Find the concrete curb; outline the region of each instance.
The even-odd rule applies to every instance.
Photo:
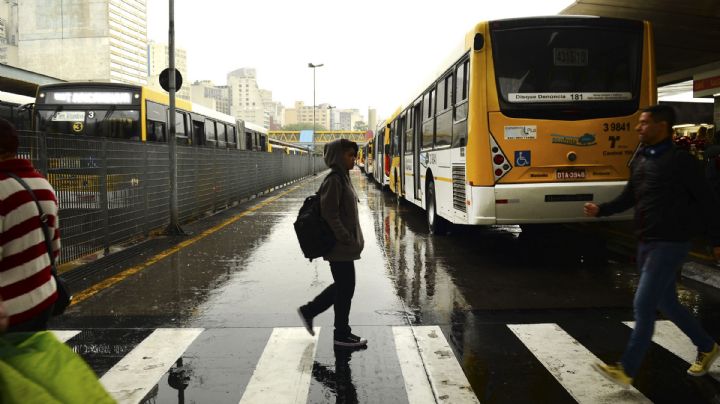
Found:
[[[684,264],[681,272],[682,276],[705,284],[716,288],[720,288],[720,268],[702,264],[691,261]]]

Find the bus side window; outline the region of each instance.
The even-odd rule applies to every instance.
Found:
[[[233,149],[237,149],[237,139],[236,130],[235,126],[231,125],[227,125],[227,139],[228,147]]]
[[[211,147],[215,147],[217,143],[215,127],[215,122],[207,119],[205,121],[205,126],[206,144]]]
[[[166,127],[165,123],[157,121],[147,120],[147,141],[158,142],[166,142]]]
[[[205,144],[205,137],[204,124],[202,121],[192,120],[193,128],[193,140],[194,138],[193,144],[201,146]]]
[[[189,140],[186,122],[186,114],[182,112],[176,112],[176,143],[179,145],[185,145],[189,144]]]
[[[253,136],[251,132],[245,132],[245,144],[246,146],[245,150],[253,151],[253,141],[252,136]]]
[[[435,146],[447,146],[451,145],[452,137],[452,112],[450,108],[452,107],[452,84],[453,75],[451,71],[438,81],[437,92],[437,107],[435,131]]]
[[[425,113],[422,126],[422,148],[432,148],[434,139],[434,98],[435,90],[433,90],[425,93],[423,97],[423,110]]]
[[[217,140],[217,146],[221,148],[225,148],[227,144],[226,129],[225,124],[221,122],[217,122],[216,124],[217,132],[216,130]]]
[[[452,147],[464,147],[467,143],[467,127],[468,105],[469,73],[469,61],[465,60],[458,63],[455,72],[455,93],[453,129]]]

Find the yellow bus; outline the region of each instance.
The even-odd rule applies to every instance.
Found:
[[[588,201],[603,202],[614,198],[623,188],[629,175],[629,164],[639,144],[634,129],[640,110],[657,101],[652,30],[648,22],[583,16],[553,16],[502,20],[478,23],[448,60],[386,126],[398,138],[397,165],[400,196],[426,210],[429,230],[437,234],[448,223],[475,225],[580,222],[585,220],[582,207]],[[631,212],[612,217],[616,220],[630,219]]]
[[[165,93],[141,86],[113,83],[90,83],[74,82],[40,86],[35,100],[33,129],[43,133],[73,135],[84,138],[105,138],[146,143],[166,143],[168,138],[169,96]],[[176,99],[176,140],[179,145],[249,150],[266,152],[270,151],[266,129],[205,107],[193,104],[183,99]],[[100,205],[100,178],[97,173],[98,165],[96,150],[66,150],[63,156],[51,157],[48,162],[49,170],[48,177],[59,195],[61,206],[82,209],[98,209]],[[135,176],[123,173],[109,172],[106,179],[108,207],[121,208],[126,206],[139,182]]]
[[[86,83],[74,82],[39,86],[35,105],[34,129],[41,132],[71,134],[148,142],[167,142],[169,98],[166,93],[142,86],[114,83]],[[237,120],[233,117],[182,99],[176,99],[176,138],[178,144],[262,151],[268,151],[267,130],[259,126]]]
[[[383,121],[378,126],[373,138],[374,154],[373,178],[384,190],[389,184],[390,165],[391,161],[389,153],[389,127],[387,123],[389,121]]]

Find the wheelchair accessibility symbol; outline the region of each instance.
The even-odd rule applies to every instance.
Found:
[[[531,152],[529,151],[515,151],[515,166],[517,167],[521,167],[530,166],[531,164]]]

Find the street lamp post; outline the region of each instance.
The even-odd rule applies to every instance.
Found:
[[[315,89],[316,89],[315,84],[315,72],[316,68],[324,66],[324,64],[318,64],[308,63],[308,67],[313,69],[313,137],[312,141],[313,159],[313,175],[315,171],[314,163],[315,157],[314,158],[315,146],[315,141],[316,119],[315,114],[316,110]]]

